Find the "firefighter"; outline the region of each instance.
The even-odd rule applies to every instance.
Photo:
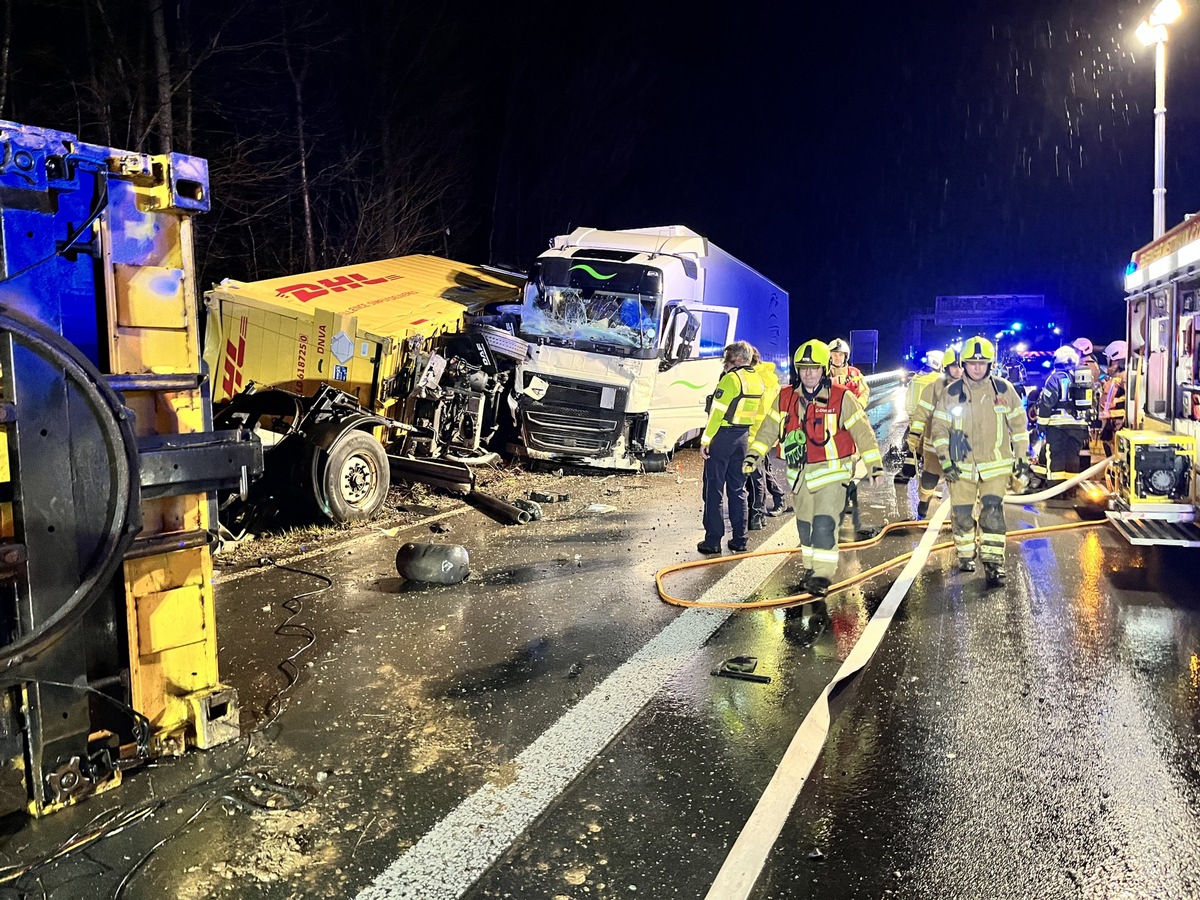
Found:
[[[818,597],[826,595],[836,573],[838,561],[837,538],[838,522],[846,502],[846,488],[853,476],[855,454],[869,470],[875,487],[882,483],[882,458],[867,415],[848,387],[832,384],[829,377],[830,348],[821,341],[811,340],[801,345],[794,354],[795,382],[781,389],[776,402],[754,435],[743,469],[751,471],[774,443],[782,439],[784,460],[798,472],[793,486],[793,500],[805,573],[805,590]]]
[[[905,484],[917,474],[917,459],[909,446],[909,436],[912,420],[915,415],[918,401],[926,386],[934,382],[940,378],[943,365],[943,350],[930,350],[925,354],[923,370],[912,377],[909,383],[906,396],[906,410],[910,425],[904,435],[905,447],[905,457],[900,470],[893,479],[896,484]]]
[[[1074,340],[1071,345],[1078,352],[1080,364],[1088,368],[1092,375],[1093,383],[1098,383],[1101,376],[1101,368],[1094,350],[1093,342],[1084,336]]]
[[[786,497],[778,471],[771,468],[772,454],[768,453],[758,467],[748,476],[747,487],[749,498],[748,529],[752,531],[763,529],[767,514],[767,499],[769,494],[776,508],[782,509],[786,504]],[[762,377],[765,389],[762,407],[763,411],[770,409],[779,390],[779,381],[774,363],[762,360],[761,355],[757,348],[752,348],[751,366]]]
[[[1089,445],[1088,422],[1092,405],[1090,368],[1081,364],[1078,349],[1066,344],[1055,351],[1053,369],[1047,377],[1037,400],[1037,423],[1040,433],[1040,447],[1032,469],[1043,485],[1051,485],[1066,480],[1070,475],[1082,471],[1081,454]]]
[[[1106,346],[1103,352],[1107,363],[1107,376],[1103,383],[1099,405],[1099,419],[1101,424],[1100,439],[1107,456],[1112,456],[1115,448],[1115,433],[1125,426],[1126,406],[1126,368],[1128,353],[1127,341],[1117,340]]]
[[[925,439],[931,417],[938,400],[950,383],[961,378],[963,374],[961,361],[958,357],[959,349],[955,347],[948,347],[944,354],[943,361],[944,372],[943,377],[927,385],[919,398],[916,411],[910,424],[908,442],[909,449],[921,462],[922,469],[918,489],[919,500],[917,508],[917,518],[925,518],[932,500],[936,496],[938,484],[942,478],[942,467],[932,447]]]
[[[839,338],[829,342],[830,358],[830,381],[836,385],[843,385],[853,392],[860,405],[867,409],[870,390],[861,371],[857,368],[848,364],[850,349],[849,344],[844,340]]]
[[[977,551],[984,565],[988,587],[1005,583],[1005,519],[1002,502],[1014,470],[1022,477],[1028,472],[1028,435],[1022,401],[1015,388],[1003,378],[990,375],[996,350],[989,340],[974,336],[965,342],[960,353],[964,376],[949,383],[937,398],[926,437],[941,465],[950,490],[953,530],[960,571],[975,572]],[[976,504],[981,508],[976,519]]]
[[[720,554],[724,528],[723,496],[728,502],[728,513],[732,533],[728,546],[734,552],[745,552],[747,545],[747,501],[746,478],[741,466],[746,454],[751,426],[757,426],[764,414],[763,397],[766,389],[762,378],[751,366],[753,348],[746,341],[738,341],[726,346],[723,356],[723,374],[712,397],[709,419],[701,439],[701,454],[704,460],[704,503],[703,512],[704,538],[697,546],[698,553]]]

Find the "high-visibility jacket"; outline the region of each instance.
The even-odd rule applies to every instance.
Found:
[[[763,406],[762,412],[764,416],[771,408],[775,402],[780,386],[775,364],[767,361],[762,361],[753,367],[763,380],[764,385]]]
[[[1016,389],[1004,379],[992,376],[976,382],[964,377],[949,383],[936,401],[926,438],[945,470],[952,464],[958,467],[963,479],[980,482],[1011,474],[1014,460],[1023,460],[1027,457],[1029,438],[1024,407]]]
[[[872,428],[865,412],[851,391],[844,386],[824,384],[810,402],[806,400],[801,389],[790,385],[782,388],[774,406],[752,438],[747,460],[756,463],[779,440],[783,440],[789,467],[800,470],[809,491],[835,483],[849,483],[853,474],[856,453],[874,475],[883,472],[882,457]]]
[[[868,405],[870,389],[858,367],[848,365],[840,367],[830,365],[830,379],[833,384],[844,386],[853,392],[860,405],[865,409]]]
[[[919,399],[925,388],[943,376],[941,372],[932,370],[915,374],[910,380],[906,397],[906,411],[910,420],[915,415]]]
[[[762,376],[748,365],[724,373],[713,395],[709,419],[701,440],[702,447],[710,444],[718,429],[726,425],[744,426],[755,428],[763,419],[765,412],[764,396],[766,391]]]
[[[928,426],[938,399],[952,381],[949,375],[944,376],[926,384],[917,403],[916,408],[910,419],[908,441],[908,446],[915,452],[919,449],[926,436]]]
[[[1099,416],[1100,420],[1112,420],[1116,422],[1123,422],[1126,416],[1126,372],[1122,370],[1113,376],[1109,376],[1104,382],[1100,401]]]

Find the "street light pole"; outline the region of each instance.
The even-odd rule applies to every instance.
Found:
[[[1160,0],[1149,17],[1141,22],[1135,32],[1144,45],[1155,44],[1155,144],[1153,204],[1153,223],[1154,239],[1159,238],[1165,232],[1165,164],[1166,110],[1165,98],[1167,25],[1177,20],[1183,12],[1178,0]]]
[[[1156,41],[1155,48],[1155,146],[1153,204],[1153,235],[1155,239],[1161,237],[1165,230],[1165,154],[1166,120],[1165,88],[1166,74],[1166,35],[1164,27],[1162,40]]]

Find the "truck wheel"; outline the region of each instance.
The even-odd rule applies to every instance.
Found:
[[[390,465],[384,448],[373,436],[361,431],[351,430],[338,439],[325,457],[325,463],[319,474],[318,494],[326,499],[326,513],[336,524],[369,520],[384,503],[390,483]]]
[[[647,473],[656,473],[665,472],[673,454],[669,453],[661,453],[651,452],[644,455],[641,460],[643,471]]]

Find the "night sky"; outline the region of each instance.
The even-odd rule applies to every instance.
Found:
[[[187,86],[192,126],[181,149],[212,159],[214,213],[202,222],[202,277],[271,277],[297,259],[294,150],[295,116],[281,62],[279,33],[290,28],[294,62],[303,61],[310,169],[321,182],[319,262],[341,263],[338,253],[432,252],[524,269],[552,236],[582,225],[615,228],[681,223],[697,230],[781,284],[792,297],[792,344],[813,335],[829,338],[856,328],[881,328],[884,358],[899,353],[898,327],[905,312],[955,293],[1042,293],[1068,307],[1075,327],[1103,345],[1122,328],[1121,275],[1131,253],[1152,236],[1154,54],[1132,32],[1153,5],[1112,2],[940,2],[813,12],[768,4],[728,5],[719,15],[697,4],[241,3],[166,3],[178,69],[217,35],[221,52],[197,66]],[[78,89],[104,56],[102,20],[82,8],[126,10],[113,41],[124,46],[128,74],[145,45],[144,2],[16,2],[5,118],[78,132],[88,139],[157,150],[144,128],[116,127],[138,116],[137,99],[124,117]],[[1199,8],[1171,28],[1167,108],[1167,227],[1200,208]],[[405,243],[380,243],[373,235],[346,237],[383,171],[392,191],[444,177],[446,185]],[[244,175],[277,154],[279,162],[258,182]]]

